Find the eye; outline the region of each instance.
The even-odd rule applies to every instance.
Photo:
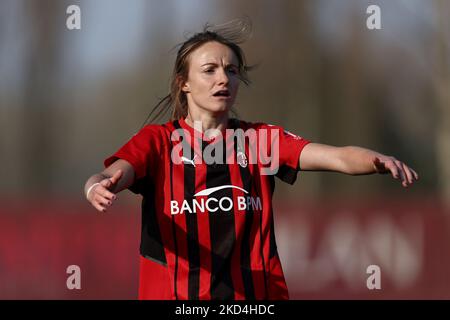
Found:
[[[210,73],[208,74],[214,73],[214,69],[213,68],[209,68],[204,70],[205,73]]]
[[[234,75],[238,74],[238,72],[236,68],[232,67],[230,68],[228,68],[228,72],[232,74],[236,74]]]

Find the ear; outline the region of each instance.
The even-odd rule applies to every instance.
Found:
[[[182,86],[182,91],[186,93],[189,93],[190,92],[190,88],[188,83],[184,83]]]
[[[186,93],[190,92],[190,87],[188,83],[186,82],[188,81],[184,81],[180,75],[177,80],[180,86],[181,86],[181,90]]]

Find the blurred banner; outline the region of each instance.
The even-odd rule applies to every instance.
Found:
[[[280,255],[292,299],[450,299],[450,279],[447,275],[450,268],[450,256],[446,248],[450,240],[449,229],[450,215],[434,200],[407,201],[384,199],[363,201],[353,199],[318,202],[303,202],[300,207],[294,203],[275,204],[276,233]],[[136,299],[138,290],[138,253],[140,233],[139,205],[117,205],[105,214],[99,214],[87,205],[68,201],[37,201],[15,202],[4,200],[0,214],[0,299]],[[67,268],[72,265],[79,266],[81,271],[81,289],[68,290],[66,283],[68,278]],[[369,266],[378,266],[380,271],[380,289],[368,289],[367,280],[371,275]]]

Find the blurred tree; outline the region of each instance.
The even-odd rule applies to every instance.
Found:
[[[279,68],[275,68],[278,79],[269,78],[274,89],[276,99],[269,108],[273,112],[268,114],[272,119],[277,119],[278,123],[287,129],[318,143],[322,130],[323,111],[320,107],[320,95],[318,91],[320,64],[319,52],[316,35],[314,29],[311,13],[314,5],[307,1],[285,1],[276,3],[279,7],[278,23],[266,25],[278,34],[273,37],[275,42],[274,47],[280,50],[271,50],[280,64]],[[279,191],[283,198],[298,199],[299,194],[311,198],[320,196],[323,186],[323,180],[321,175],[303,175],[300,182],[293,187],[280,183],[278,185]]]
[[[55,119],[55,97],[54,93],[59,67],[58,61],[61,53],[61,35],[65,27],[65,9],[60,1],[45,0],[41,1],[26,1],[24,7],[27,24],[28,40],[26,49],[27,53],[24,69],[23,95],[21,133],[19,140],[22,150],[21,179],[23,193],[28,194],[46,192],[51,189],[52,181],[52,169],[55,164],[54,141],[59,127]]]
[[[340,45],[338,50],[321,50],[320,55],[322,60],[321,69],[321,82],[319,83],[321,95],[321,142],[327,144],[338,146],[355,145],[375,149],[376,143],[376,132],[383,126],[378,122],[379,117],[375,116],[376,110],[374,103],[369,97],[374,88],[370,86],[371,75],[367,66],[371,62],[367,50],[368,45],[365,35],[366,29],[364,12],[357,6],[349,6],[348,19],[339,23],[340,29],[334,32],[339,33],[345,43]],[[322,190],[326,195],[333,196],[354,194],[363,195],[373,188],[376,182],[372,179],[361,177],[350,179],[344,175],[322,173]]]

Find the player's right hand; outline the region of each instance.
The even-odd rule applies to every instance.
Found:
[[[111,191],[117,183],[121,178],[123,174],[122,170],[118,169],[111,178],[107,178],[102,180],[96,185],[91,189],[87,195],[87,199],[98,211],[102,212],[106,212],[107,208],[112,205],[113,201],[117,199],[117,196]]]

